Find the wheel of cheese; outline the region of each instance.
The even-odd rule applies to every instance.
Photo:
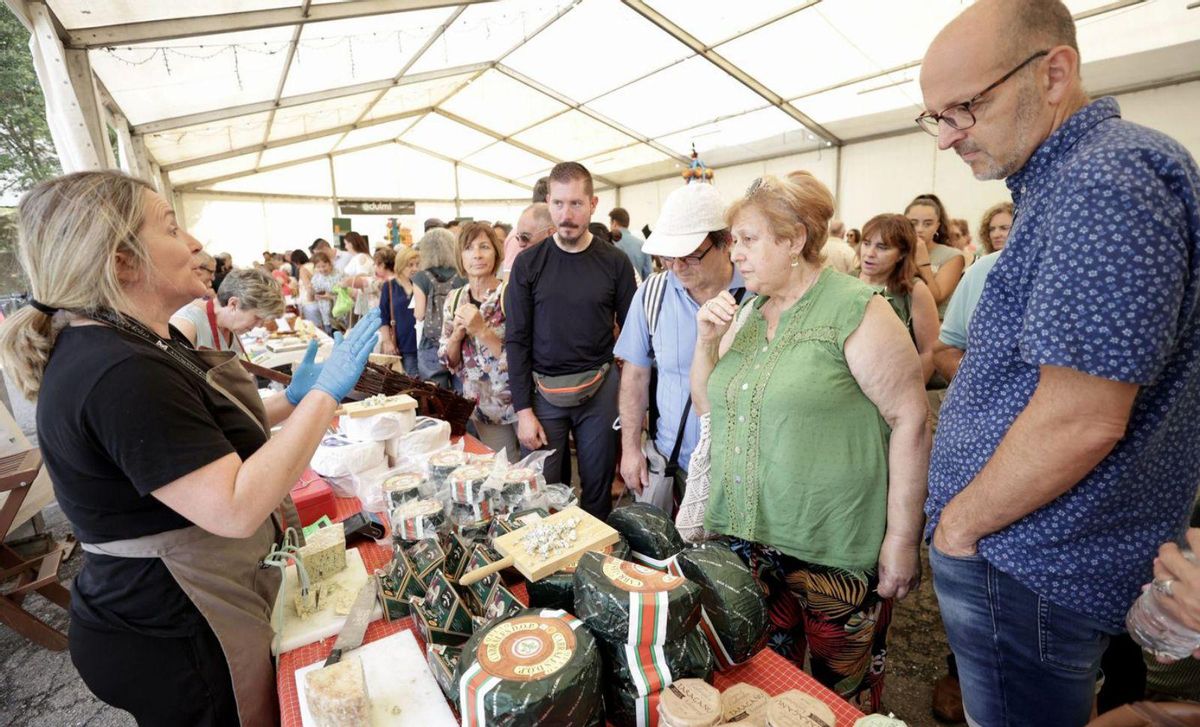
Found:
[[[484,485],[492,472],[486,465],[476,464],[469,464],[457,468],[448,476],[446,481],[450,491],[450,497],[453,502],[463,504],[473,504],[485,499]]]
[[[441,501],[421,499],[406,502],[391,511],[391,520],[393,531],[393,538],[402,541],[413,542],[429,538],[437,538],[445,528],[446,517]]]
[[[390,507],[395,508],[408,501],[420,499],[421,495],[420,491],[425,479],[420,473],[403,473],[389,478],[383,482],[383,489],[386,494]]]
[[[428,467],[430,478],[438,486],[443,485],[452,472],[467,463],[467,455],[461,450],[447,448],[436,452],[428,458]]]
[[[641,696],[633,686],[616,679],[607,679],[604,685],[604,700],[606,715],[608,722],[616,727],[657,727],[661,724],[659,708],[664,692],[655,692],[649,695]]]
[[[527,591],[531,607],[561,609],[574,614],[574,575],[580,558],[576,558],[562,569],[540,580],[527,582]],[[629,546],[621,539],[616,543],[605,547],[595,552],[625,560],[629,560]]]
[[[607,674],[626,685],[639,695],[652,694],[681,679],[695,679],[710,680],[714,671],[714,662],[711,650],[703,636],[694,630],[683,638],[664,645],[635,645],[614,643],[599,639],[599,645]]]
[[[663,727],[713,727],[722,721],[721,696],[719,690],[700,679],[682,679],[674,682],[665,688],[662,692],[659,705],[660,723]]]
[[[669,561],[685,547],[684,542],[670,517],[658,507],[645,503],[635,503],[630,505],[614,509],[606,520],[608,524],[622,534],[631,548],[633,559],[645,565],[664,570],[668,567]]]
[[[772,699],[767,692],[753,685],[745,683],[736,683],[721,693],[722,720],[726,723],[733,724],[741,724],[745,727],[763,727],[766,723],[766,712]]]
[[[610,556],[589,552],[581,557],[574,576],[575,613],[598,635],[609,641],[634,644],[663,644],[682,638],[694,629],[699,619],[700,588],[684,578]]]
[[[762,649],[767,638],[769,625],[767,608],[763,592],[748,567],[731,549],[721,543],[707,543],[698,547],[684,550],[672,562],[670,572],[683,576],[701,588],[702,607],[700,628],[709,640],[717,659],[718,667],[722,670],[745,661]]]
[[[791,690],[773,698],[767,710],[767,723],[769,727],[811,727],[816,724],[831,727],[836,726],[836,719],[830,707],[816,697],[797,690]]]
[[[579,620],[560,610],[525,609],[515,617],[494,623],[476,632],[464,647],[456,679],[462,724],[471,727],[498,724],[514,727],[585,724],[593,721],[602,704],[601,682],[602,666],[595,639]]]

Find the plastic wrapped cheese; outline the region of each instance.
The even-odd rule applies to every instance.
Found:
[[[702,635],[694,631],[684,637],[664,645],[641,645],[619,644],[600,639],[599,644],[607,673],[639,695],[653,694],[680,679],[694,679],[711,680],[714,670],[713,654]]]
[[[635,503],[630,505],[613,509],[606,522],[623,535],[631,549],[633,559],[643,564],[662,570],[667,568],[671,559],[686,547],[672,519],[658,507],[645,503]]]
[[[700,588],[684,578],[609,556],[589,552],[582,555],[575,573],[574,594],[576,613],[599,636],[612,642],[638,644],[664,644],[681,638],[694,630],[699,618]]]
[[[763,647],[768,635],[769,619],[763,592],[749,569],[737,554],[724,544],[715,542],[684,550],[672,560],[670,572],[683,576],[701,588],[702,608],[700,628],[709,640],[717,658],[719,668],[724,669],[747,660]]]
[[[460,711],[466,724],[502,724],[512,727],[533,727],[541,725],[593,724],[602,707],[601,685],[602,675],[601,661],[594,638],[578,619],[562,611],[527,609],[512,618],[496,622],[476,632],[464,647],[456,676]]]
[[[324,438],[314,453],[311,462],[312,469],[326,478],[348,477],[356,473],[364,472],[387,464],[383,444],[379,442],[357,442],[339,435],[332,435]]]

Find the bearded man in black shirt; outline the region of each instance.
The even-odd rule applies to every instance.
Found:
[[[618,416],[619,377],[612,370],[615,335],[627,312],[636,287],[632,263],[617,247],[597,241],[586,228],[597,205],[590,172],[577,162],[556,164],[550,175],[548,202],[556,232],[542,244],[525,251],[516,258],[505,293],[506,323],[506,350],[514,408],[518,414],[518,434],[524,453],[542,448],[555,451],[545,462],[546,481],[570,483],[570,462],[567,446],[569,434],[575,434],[582,492],[581,505],[588,512],[604,520],[611,509],[610,489],[619,450],[618,432],[612,427]]]

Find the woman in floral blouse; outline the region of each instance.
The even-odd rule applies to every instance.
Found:
[[[442,363],[462,380],[464,396],[478,404],[472,418],[482,442],[494,450],[504,449],[512,462],[518,457],[520,448],[516,433],[516,416],[512,404],[504,345],[505,316],[503,306],[504,285],[497,276],[503,259],[502,247],[491,225],[466,223],[457,236],[458,271],[467,277],[468,284],[449,293],[446,298],[438,355]]]

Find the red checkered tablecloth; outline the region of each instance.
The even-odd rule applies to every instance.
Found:
[[[820,699],[832,709],[837,719],[836,727],[850,727],[863,714],[796,666],[767,647],[747,662],[715,675],[714,685],[722,691],[737,683],[744,682],[757,686],[773,696],[796,688]],[[329,638],[282,654],[278,661],[277,684],[282,727],[302,727],[295,672],[300,668],[326,658],[332,650],[335,638]],[[382,619],[369,624],[363,643],[369,643],[412,628],[412,618],[407,618],[389,623]],[[371,543],[358,545],[366,569],[370,572],[386,566],[392,556],[390,548]],[[362,510],[357,498],[338,498],[336,516],[339,521]],[[486,447],[467,436],[466,451],[487,452]],[[525,583],[513,587],[514,594],[524,603],[528,601]],[[414,632],[418,642],[424,648],[419,635]]]

